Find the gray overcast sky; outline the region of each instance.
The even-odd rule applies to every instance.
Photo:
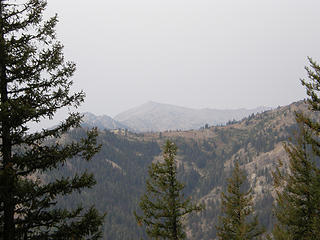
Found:
[[[65,45],[66,58],[77,62],[77,71],[74,77],[75,89],[82,89],[87,93],[86,101],[80,109],[98,114],[106,114],[111,116],[150,100],[165,103],[197,108],[251,108],[262,105],[267,106],[285,105],[305,97],[305,92],[298,79],[306,76],[304,69],[309,55],[320,62],[320,32],[319,28],[320,16],[320,0],[102,0],[48,0],[48,14],[58,13],[60,22],[57,28],[59,40]]]

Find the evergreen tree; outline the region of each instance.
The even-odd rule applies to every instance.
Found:
[[[177,180],[177,168],[175,160],[177,149],[176,145],[172,141],[167,141],[165,145],[163,154],[164,162],[151,163],[153,164],[149,168],[149,177],[146,182],[146,193],[141,198],[139,205],[143,214],[139,216],[137,213],[135,213],[136,219],[139,225],[146,225],[146,231],[149,237],[157,239],[173,239],[171,240],[185,239],[186,236],[184,230],[183,221],[183,217],[194,211],[200,211],[203,207],[200,205],[191,204],[191,198],[185,199],[182,192],[184,185]]]
[[[318,162],[320,155],[320,142],[319,138],[320,130],[320,123],[316,118],[312,119],[305,113],[296,113],[296,120],[299,125],[299,130],[296,143],[286,144],[285,149],[289,157],[289,171],[281,171],[281,163],[274,175],[275,185],[278,188],[276,201],[275,212],[278,221],[274,230],[274,235],[275,239],[320,239],[320,183],[320,171]],[[318,112],[320,109],[320,100],[319,96],[320,86],[320,66],[310,58],[308,58],[311,67],[306,67],[309,80],[301,80],[302,85],[306,87],[307,94],[309,97],[308,101],[311,111]]]
[[[5,240],[24,239],[81,239],[85,237],[89,239],[97,239],[100,235],[100,229],[103,219],[93,207],[86,211],[80,207],[73,210],[55,208],[57,198],[94,185],[95,181],[93,175],[86,172],[72,177],[57,179],[46,183],[37,179],[37,175],[59,167],[72,157],[81,157],[89,161],[99,148],[96,144],[97,130],[89,131],[87,136],[79,142],[64,143],[63,141],[52,141],[52,139],[58,139],[71,128],[80,127],[81,116],[77,113],[70,113],[68,118],[56,127],[32,133],[28,129],[29,123],[38,122],[42,119],[47,118],[51,119],[60,108],[67,107],[78,107],[84,99],[84,92],[71,93],[70,89],[72,85],[70,78],[75,70],[75,63],[64,61],[62,44],[56,39],[55,28],[57,21],[57,15],[44,21],[43,14],[47,4],[46,0],[0,0],[0,139],[0,238]],[[50,139],[52,144],[47,144]]]
[[[221,197],[221,210],[224,215],[219,217],[219,223],[216,227],[217,233],[218,238],[222,240],[249,240],[260,239],[265,231],[264,228],[260,227],[258,221],[257,216],[252,216],[253,211],[253,201],[252,190],[244,191],[242,189],[246,179],[244,173],[240,170],[238,162],[236,160],[234,169],[231,178],[228,179],[228,184],[227,189],[228,195],[222,192]]]
[[[283,164],[281,161],[279,166],[274,174],[274,180],[276,188],[276,204],[274,213],[278,221],[273,232],[274,238],[278,240],[292,240],[297,239],[301,240],[314,239],[320,239],[319,231],[315,231],[314,227],[318,227],[315,220],[319,219],[317,207],[319,199],[317,195],[317,172],[312,151],[307,143],[310,136],[310,134],[303,125],[300,125],[300,132],[297,137],[297,143],[295,144],[289,143],[285,145],[285,149],[289,157],[288,170],[283,172],[281,168]]]

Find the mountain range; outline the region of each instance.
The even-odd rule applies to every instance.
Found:
[[[132,130],[131,128],[112,118],[110,116],[104,115],[97,116],[89,112],[85,112],[84,114],[83,112],[82,126],[85,127],[96,127],[99,129],[125,129]]]
[[[275,222],[272,210],[274,199],[274,191],[272,173],[277,165],[279,159],[283,160],[285,166],[288,159],[282,144],[287,141],[297,129],[295,118],[295,111],[308,112],[308,106],[301,101],[286,106],[256,114],[251,115],[239,121],[234,121],[222,126],[212,126],[195,130],[138,133],[129,131],[110,131],[106,129],[99,131],[98,143],[101,144],[101,150],[90,163],[78,157],[70,160],[58,170],[43,174],[42,179],[49,182],[51,177],[72,176],[78,172],[93,172],[98,184],[91,189],[86,189],[67,198],[61,205],[68,208],[81,204],[87,207],[94,205],[102,212],[106,212],[104,231],[104,239],[122,240],[127,239],[146,239],[145,230],[136,223],[133,212],[138,210],[138,202],[145,189],[145,181],[148,174],[148,168],[152,162],[160,160],[162,156],[162,148],[167,138],[175,142],[178,148],[177,163],[179,180],[185,184],[184,194],[195,201],[206,205],[205,211],[192,215],[185,219],[187,236],[188,240],[209,240],[216,239],[215,225],[220,213],[220,196],[222,191],[226,191],[227,180],[230,175],[235,160],[239,161],[241,169],[245,171],[248,179],[247,184],[252,190],[255,207],[260,223],[270,232]],[[59,141],[73,141],[86,134],[84,129],[78,128],[63,136]],[[319,114],[309,112],[316,118],[320,118]]]
[[[245,108],[230,110],[211,109],[207,108],[203,109],[195,109],[189,108],[166,104],[163,104],[150,101],[140,106],[130,109],[115,116],[114,119],[106,115],[100,116],[96,116],[91,113],[84,113],[84,126],[96,126],[101,129],[113,129],[122,128],[137,132],[158,132],[170,130],[183,130],[198,129],[205,126],[205,125],[210,126],[225,124],[229,121],[236,121],[253,114],[265,111],[271,109],[266,107],[260,107],[253,109],[243,109]]]

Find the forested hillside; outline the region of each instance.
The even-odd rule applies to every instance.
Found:
[[[273,195],[272,178],[271,173],[276,165],[279,158],[286,159],[286,155],[281,144],[290,137],[296,128],[294,112],[302,110],[307,112],[307,106],[301,101],[288,106],[282,107],[249,117],[237,122],[230,123],[225,126],[215,126],[189,131],[170,131],[158,133],[137,134],[126,131],[120,131],[113,133],[107,130],[100,132],[98,140],[102,146],[101,150],[90,163],[76,159],[71,160],[63,167],[63,171],[48,173],[42,176],[42,181],[49,181],[52,175],[62,174],[68,176],[85,170],[94,173],[98,184],[91,189],[83,191],[80,195],[75,195],[65,200],[64,205],[69,207],[80,203],[86,206],[94,205],[101,211],[107,213],[105,220],[104,231],[105,239],[138,239],[145,236],[142,228],[137,225],[132,212],[137,209],[137,204],[143,191],[148,167],[152,162],[161,159],[161,149],[165,140],[170,139],[178,145],[178,163],[179,179],[186,184],[185,195],[190,196],[195,200],[205,203],[206,209],[199,214],[191,216],[188,220],[188,239],[215,239],[215,226],[220,209],[220,192],[225,190],[227,178],[234,160],[239,159],[241,169],[245,169],[248,175],[248,183],[253,188],[256,207],[260,217],[260,221],[269,231],[273,224],[272,209]],[[75,129],[59,141],[70,141],[79,139],[85,133],[85,129]]]

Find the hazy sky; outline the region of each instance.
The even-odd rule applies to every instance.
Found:
[[[306,76],[304,69],[308,55],[320,61],[320,13],[320,0],[135,0],[48,0],[48,13],[58,13],[60,22],[57,28],[59,38],[65,46],[65,57],[77,63],[77,71],[74,77],[75,89],[82,89],[87,93],[86,101],[79,110],[113,116],[122,111],[144,103],[150,100],[165,103],[197,108],[251,108],[262,105],[267,106],[285,105],[305,97],[305,92],[298,79]]]

